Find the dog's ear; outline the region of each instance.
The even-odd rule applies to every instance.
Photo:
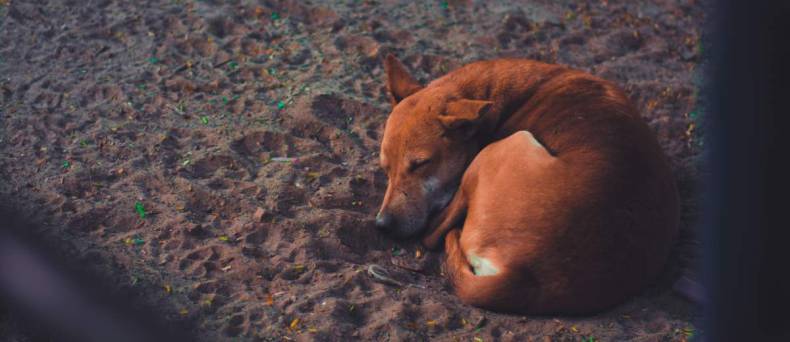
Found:
[[[464,127],[475,127],[488,112],[493,104],[492,101],[464,99],[451,101],[447,103],[445,113],[441,114],[438,118],[442,125],[448,130],[453,130]]]
[[[388,54],[385,59],[384,64],[385,71],[387,78],[387,86],[393,106],[400,102],[400,101],[423,88],[409,73],[404,66],[396,57],[391,54]]]

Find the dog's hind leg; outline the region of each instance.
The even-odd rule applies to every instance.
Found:
[[[454,287],[457,295],[463,302],[471,305],[494,310],[507,311],[517,310],[523,307],[525,298],[513,298],[513,292],[511,288],[513,274],[501,265],[490,265],[490,261],[483,258],[475,257],[479,259],[475,266],[471,264],[460,244],[461,229],[452,229],[446,234],[445,243],[445,252],[447,257],[444,266],[444,270]]]
[[[466,213],[467,203],[465,194],[461,186],[458,190],[451,201],[445,209],[431,221],[429,227],[435,227],[432,231],[423,238],[422,243],[428,249],[434,250],[438,249],[446,233],[461,222]]]

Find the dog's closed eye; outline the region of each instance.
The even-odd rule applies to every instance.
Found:
[[[409,172],[413,172],[420,168],[421,167],[426,165],[432,160],[429,158],[418,158],[411,160],[409,163],[408,170]]]

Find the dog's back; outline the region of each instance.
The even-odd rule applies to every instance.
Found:
[[[610,83],[585,73],[565,68],[528,61],[505,60],[471,64],[433,83],[438,85],[450,81],[461,85],[470,95],[506,96],[510,98],[494,102],[503,105],[504,115],[493,128],[492,141],[496,141],[480,152],[467,171],[480,180],[472,184],[465,181],[462,187],[470,199],[467,220],[459,239],[461,250],[495,250],[519,278],[528,273],[529,279],[499,282],[514,284],[509,293],[503,287],[488,296],[492,308],[511,311],[511,305],[527,299],[522,309],[528,312],[591,312],[616,304],[640,290],[656,278],[665,264],[678,228],[678,196],[669,166],[653,134],[621,91]],[[558,161],[541,171],[527,165],[545,159],[521,139],[515,139],[519,130],[529,130]],[[515,80],[520,69],[527,81]],[[477,73],[481,78],[467,78],[470,73]],[[510,70],[506,77],[501,70]]]

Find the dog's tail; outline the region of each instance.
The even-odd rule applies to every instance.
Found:
[[[472,268],[459,243],[460,239],[460,229],[454,229],[447,233],[445,244],[445,251],[447,256],[445,264],[445,271],[454,287],[457,295],[464,303],[483,308],[499,311],[520,312],[526,309],[528,297],[525,292],[524,288],[518,288],[513,274],[507,269],[501,269],[499,273],[491,275],[479,276],[473,273]]]

